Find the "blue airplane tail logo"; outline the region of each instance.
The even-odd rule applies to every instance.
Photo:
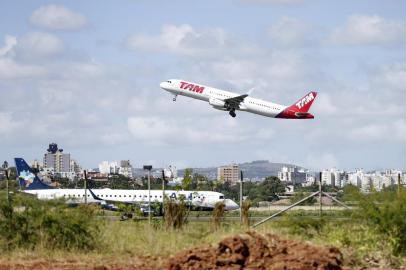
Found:
[[[27,164],[23,158],[14,158],[20,187],[26,190],[41,189],[49,189],[53,187],[51,187],[42,182],[40,178],[36,175],[34,173],[33,169]]]

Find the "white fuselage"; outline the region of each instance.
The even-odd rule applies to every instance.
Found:
[[[132,204],[142,203],[146,203],[149,201],[162,203],[163,199],[163,190],[150,190],[150,199],[148,198],[149,190],[125,190],[104,188],[106,189],[92,189],[92,191],[96,196],[102,200],[111,202],[134,203]],[[209,191],[185,191],[165,190],[165,196],[170,199],[178,200],[182,197],[196,207],[213,208],[217,202],[224,202],[227,210],[234,210],[240,207],[233,201],[229,199],[225,199],[223,194],[221,193]],[[101,203],[100,200],[93,198],[89,190],[81,189],[42,189],[38,190],[24,190],[25,193],[33,194],[39,199],[46,200],[63,198],[72,203],[84,203],[86,196],[89,203]]]
[[[235,93],[202,85],[180,80],[173,79],[175,80],[169,80],[160,84],[161,88],[175,95],[181,95],[208,102],[216,109],[225,110],[224,106],[224,100],[235,97],[240,96],[240,94]],[[239,104],[239,108],[237,110],[249,112],[269,117],[275,117],[288,107],[286,106],[254,98],[248,96]]]

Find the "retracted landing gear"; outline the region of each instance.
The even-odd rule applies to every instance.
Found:
[[[173,98],[174,103],[175,102],[177,98],[177,96],[176,94]]]
[[[233,109],[229,111],[230,116],[234,117],[232,118],[236,117],[236,114],[234,109]]]

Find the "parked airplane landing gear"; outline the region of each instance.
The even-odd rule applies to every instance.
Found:
[[[229,111],[230,116],[234,117],[232,118],[236,117],[236,115],[235,110],[230,110],[230,113]]]
[[[176,94],[173,98],[174,103],[175,102],[177,97],[177,96]]]

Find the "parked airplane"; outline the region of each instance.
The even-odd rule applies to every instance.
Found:
[[[313,102],[317,95],[317,92],[310,92],[291,106],[280,105],[278,104],[250,97],[249,93],[241,95],[236,93],[226,91],[198,84],[176,79],[172,79],[161,83],[160,87],[174,95],[173,101],[176,101],[177,96],[181,95],[197,99],[208,102],[214,108],[219,110],[228,111],[232,117],[236,117],[236,110],[245,111],[273,118],[298,119],[312,119],[315,117],[308,112]]]
[[[70,203],[84,203],[86,196],[89,203],[98,203],[106,205],[111,202],[115,202],[133,204],[139,204],[148,202],[149,190],[134,190],[112,189],[107,188],[103,189],[86,189],[65,189],[53,188],[46,184],[37,176],[29,165],[21,158],[15,158],[15,161],[19,182],[23,192],[34,195],[39,199],[47,200],[52,199],[64,198]],[[185,191],[165,190],[165,194],[168,198],[177,200],[182,197],[196,207],[203,208],[214,209],[216,202],[224,202],[226,210],[234,210],[240,208],[232,199],[226,199],[222,193],[210,191]],[[150,190],[150,202],[163,202],[163,194],[162,190]]]

